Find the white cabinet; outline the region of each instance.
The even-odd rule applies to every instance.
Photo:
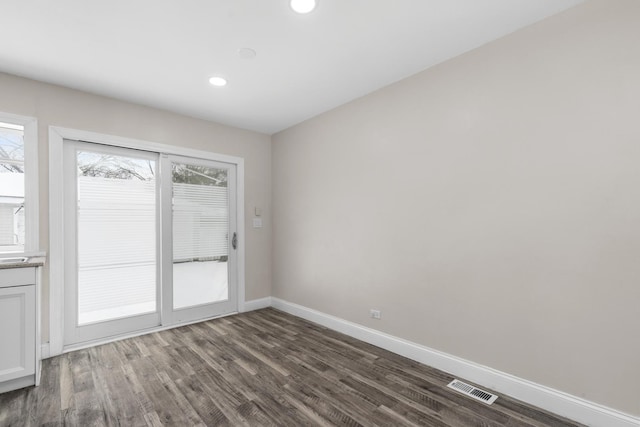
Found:
[[[37,267],[16,268],[0,269],[0,392],[3,392],[35,384],[38,365],[37,337],[37,296],[36,287]]]

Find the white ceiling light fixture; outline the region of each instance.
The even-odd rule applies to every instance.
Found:
[[[291,8],[296,12],[301,14],[305,14],[313,11],[316,7],[316,0],[291,0],[290,3]]]
[[[214,76],[209,79],[209,83],[214,86],[218,87],[222,87],[227,85],[227,81],[225,78],[218,76]]]

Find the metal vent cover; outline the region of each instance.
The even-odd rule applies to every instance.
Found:
[[[472,398],[480,401],[490,405],[498,398],[498,396],[487,392],[465,383],[456,379],[451,382],[447,386]]]

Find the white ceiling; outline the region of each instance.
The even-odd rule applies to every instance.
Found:
[[[295,14],[283,0],[2,0],[2,36],[0,40],[0,71],[6,72],[269,134],[288,127],[575,5],[583,0],[320,0],[316,11],[306,15]],[[224,88],[212,87],[207,79],[214,74],[224,75],[230,83]],[[258,55],[253,59],[239,58],[237,50],[244,47],[254,48]]]

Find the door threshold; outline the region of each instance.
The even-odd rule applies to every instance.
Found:
[[[89,348],[110,343],[113,342],[162,331],[216,319],[238,314],[238,311],[232,312],[200,319],[186,321],[170,325],[161,325],[156,327],[144,329],[129,333],[118,335],[108,337],[64,346],[62,353],[66,353]],[[50,356],[55,358],[55,355]]]

